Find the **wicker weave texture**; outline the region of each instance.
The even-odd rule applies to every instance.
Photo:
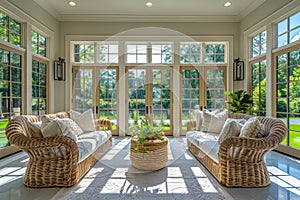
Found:
[[[139,145],[139,151],[135,150],[137,144],[136,139],[132,138],[131,140],[130,153],[130,157],[132,166],[138,169],[142,170],[153,171],[158,170],[165,167],[166,163],[168,159],[168,140],[165,136],[163,141],[159,141],[161,140],[150,140],[144,144],[144,147],[148,149],[146,153],[141,152],[142,147],[143,146]]]
[[[28,138],[28,128],[27,123],[40,121],[40,116],[24,115],[23,116],[19,116],[11,120],[7,126],[6,131],[7,137],[10,143],[15,145],[28,154],[29,158],[27,169],[24,178],[24,186],[39,188],[44,187],[61,186],[68,187],[77,183],[89,170],[94,164],[100,156],[110,148],[112,144],[111,138],[101,145],[95,153],[91,155],[82,162],[78,163],[78,148],[76,142],[70,138],[61,136],[50,137],[46,138]],[[58,117],[65,118],[69,117],[69,113],[65,112],[59,112],[61,113],[47,115],[52,118]],[[106,122],[103,124],[108,125],[104,129],[108,130],[108,127],[112,127]],[[101,120],[97,120],[96,124],[102,125]],[[97,153],[97,157],[93,156]]]
[[[203,165],[223,184],[228,187],[263,187],[270,184],[270,178],[264,160],[265,154],[274,149],[281,143],[286,136],[288,131],[284,123],[279,119],[268,117],[257,117],[265,127],[265,131],[269,133],[267,137],[261,138],[231,137],[222,142],[219,147],[219,163],[217,163],[205,154],[197,147],[188,141],[188,148]],[[230,116],[231,118],[242,119],[242,118],[247,119],[254,117],[249,115],[232,113]]]

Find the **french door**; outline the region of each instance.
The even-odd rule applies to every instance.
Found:
[[[117,90],[118,72],[117,67],[73,67],[73,102],[73,109],[79,112],[83,112],[88,109],[93,109],[95,119],[109,119],[113,124],[113,128],[112,132],[114,135],[118,135],[117,116]]]
[[[191,66],[181,67],[181,114],[182,134],[187,130],[187,122],[192,120],[193,116],[191,115],[191,111],[194,110],[196,105],[199,105],[199,109],[221,109],[224,107],[225,99],[226,98],[224,93],[227,87],[227,83],[226,82],[227,78],[226,74],[226,67],[224,66],[200,67],[196,68]]]
[[[171,87],[172,73],[170,68],[162,67],[126,67],[127,88],[127,96],[126,107],[127,117],[126,121],[128,122],[126,128],[128,133],[130,125],[139,124],[142,118],[144,118],[158,125],[162,126],[163,130],[166,135],[172,135],[172,96]]]

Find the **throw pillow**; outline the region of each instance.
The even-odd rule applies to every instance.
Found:
[[[218,143],[220,144],[226,139],[230,137],[236,136],[237,138],[240,135],[241,129],[246,122],[248,120],[242,119],[232,119],[230,118],[226,120],[224,125],[220,133],[220,135],[218,139]]]
[[[43,136],[41,130],[41,122],[28,122],[28,134],[29,138],[43,138]]]
[[[259,119],[257,117],[253,117],[249,119],[242,128],[241,130],[240,137],[246,137],[259,138],[264,137],[265,132],[264,129],[264,125],[260,123]]]
[[[215,113],[217,112],[210,112],[206,110],[204,110],[203,113],[203,119],[201,129],[202,132],[217,133],[218,135],[221,131],[225,122],[228,117],[228,112],[227,110],[223,110],[222,112]]]
[[[54,119],[52,119],[46,116],[42,116],[41,119],[42,121],[41,130],[43,137],[63,136],[66,136],[71,138],[76,141],[77,141],[77,139],[76,135],[68,126],[68,125],[58,118]]]
[[[92,109],[90,109],[82,113],[77,112],[72,110],[70,111],[71,119],[75,121],[84,132],[91,132],[96,130],[95,127],[93,115]]]
[[[60,120],[65,123],[66,123],[69,128],[78,136],[82,134],[83,133],[85,132],[79,127],[79,126],[76,122],[69,118],[60,118],[62,119],[58,119]]]
[[[202,111],[201,111],[197,109],[195,110],[193,110],[192,113],[194,116],[196,124],[196,131],[200,131],[200,129],[202,125]]]

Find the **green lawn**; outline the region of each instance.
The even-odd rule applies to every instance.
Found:
[[[290,128],[289,135],[290,146],[298,148],[300,148],[300,124],[290,124]],[[287,138],[285,138],[283,142],[281,143],[286,145],[287,143]]]

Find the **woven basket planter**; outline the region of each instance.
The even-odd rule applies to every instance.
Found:
[[[135,148],[137,144],[135,137],[131,139],[130,153],[130,157],[132,166],[138,169],[151,171],[158,170],[165,167],[168,159],[168,141],[167,137],[164,137],[164,140],[149,140],[144,144],[144,148],[146,148],[149,150],[145,153],[142,152],[142,145],[139,145],[139,151],[136,151]]]

